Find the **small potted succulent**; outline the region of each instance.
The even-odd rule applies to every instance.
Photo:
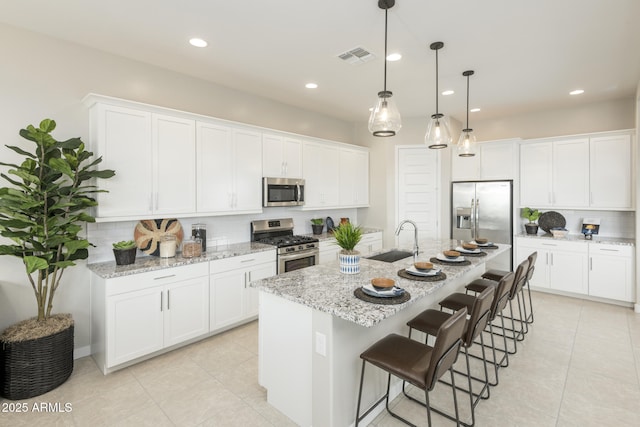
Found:
[[[355,274],[360,272],[360,252],[354,249],[360,241],[362,237],[362,227],[356,226],[349,222],[340,225],[333,230],[333,234],[336,240],[336,244],[342,248],[339,254],[340,266],[341,273],[350,274]]]
[[[532,235],[536,235],[538,231],[538,224],[534,223],[540,218],[541,213],[539,210],[526,207],[521,210],[521,217],[527,219],[529,222],[525,224],[525,229],[527,234]]]
[[[120,241],[112,244],[116,263],[118,265],[127,265],[135,263],[137,247],[135,242],[132,239],[127,241]]]
[[[324,220],[321,218],[315,218],[310,220],[312,224],[312,230],[314,235],[317,235],[322,234],[324,226]]]

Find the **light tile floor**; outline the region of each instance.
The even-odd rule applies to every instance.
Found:
[[[0,398],[0,426],[290,426],[295,425],[266,402],[266,391],[257,384],[258,364],[257,321],[106,376],[99,371],[91,358],[77,359],[72,377],[62,386],[44,395],[24,401],[9,401]],[[491,399],[480,402],[476,412],[476,425],[481,426],[640,426],[640,315],[627,308],[534,292],[535,321],[516,355],[510,358],[510,366],[499,371],[500,385],[491,389]],[[425,409],[400,396],[391,403],[394,408],[420,426],[426,425]],[[432,393],[432,404],[445,408],[451,408],[451,389],[439,384]],[[71,404],[70,412],[38,412],[33,410],[43,404]],[[404,425],[384,412],[372,422],[376,427]],[[469,417],[468,402],[464,394],[458,393],[459,403],[463,417]],[[455,423],[433,414],[433,426],[451,426]],[[15,412],[22,408],[27,412]]]

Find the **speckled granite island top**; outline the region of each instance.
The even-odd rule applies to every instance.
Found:
[[[286,299],[358,324],[366,327],[370,327],[395,314],[417,301],[508,249],[509,245],[499,244],[499,249],[484,249],[488,256],[478,257],[465,257],[472,265],[460,266],[434,264],[448,276],[445,280],[433,282],[416,281],[402,278],[397,275],[398,270],[412,266],[414,258],[410,257],[391,263],[361,258],[361,273],[352,275],[340,274],[338,261],[293,271],[269,278],[251,282],[251,286]],[[398,286],[403,288],[411,294],[411,299],[405,303],[396,305],[383,305],[366,302],[356,298],[352,292],[357,288],[368,283],[375,277],[386,277],[395,279]],[[420,242],[419,260],[427,260],[442,251],[458,246],[460,242],[456,240]],[[410,252],[411,249],[401,248]]]
[[[94,273],[103,278],[113,278],[157,270],[204,262],[270,250],[275,250],[275,246],[252,242],[242,242],[244,243],[231,244],[208,249],[206,253],[201,257],[183,258],[179,252],[176,257],[170,258],[162,258],[154,256],[149,256],[137,257],[135,264],[118,266],[113,261],[89,264],[88,267]]]

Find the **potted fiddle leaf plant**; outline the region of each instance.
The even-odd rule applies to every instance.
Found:
[[[333,235],[336,240],[336,244],[342,248],[339,254],[340,268],[341,273],[348,274],[355,274],[360,272],[360,252],[354,249],[360,241],[362,237],[362,228],[349,222],[341,224],[333,230]]]
[[[317,235],[322,234],[324,226],[324,220],[321,218],[314,218],[310,220],[312,224],[312,230],[314,235]]]
[[[521,212],[521,217],[527,219],[529,222],[525,224],[525,229],[527,234],[532,235],[536,235],[538,231],[538,225],[535,221],[539,219],[541,212],[537,209],[533,209],[528,207],[524,207]]]
[[[132,239],[127,241],[122,241],[116,242],[112,244],[116,265],[127,265],[135,263],[137,247],[136,243]]]
[[[18,133],[29,142],[31,149],[5,145],[23,158],[22,163],[0,163],[9,169],[0,175],[10,186],[0,188],[0,235],[9,241],[0,245],[0,255],[8,255],[20,258],[36,301],[36,316],[8,327],[0,335],[0,369],[5,375],[0,381],[0,395],[13,400],[34,397],[56,388],[68,378],[73,370],[74,326],[71,314],[53,313],[53,300],[62,282],[65,270],[88,257],[89,242],[82,234],[84,224],[96,221],[86,210],[97,205],[93,195],[98,192],[94,180],[110,178],[116,173],[112,170],[96,170],[102,158],[92,159],[93,153],[89,152],[80,138],[58,141],[50,134],[56,127],[55,120],[45,119],[37,127],[30,125]]]

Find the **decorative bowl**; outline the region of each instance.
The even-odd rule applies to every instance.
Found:
[[[486,244],[488,241],[488,239],[486,238],[475,238],[475,242],[479,244]]]
[[[477,244],[471,243],[464,243],[460,246],[462,246],[462,248],[469,250],[474,250],[478,248]]]
[[[430,270],[433,268],[433,264],[430,262],[415,262],[414,265],[415,268],[419,270]]]
[[[447,251],[443,251],[443,253],[445,257],[450,259],[454,259],[460,256],[460,252],[453,250],[445,250]]]
[[[553,235],[554,238],[564,238],[568,234],[568,230],[564,228],[553,228],[550,230]]]
[[[372,280],[371,278],[371,283],[376,290],[388,290],[394,287],[395,285],[395,280],[388,278],[373,278]]]

